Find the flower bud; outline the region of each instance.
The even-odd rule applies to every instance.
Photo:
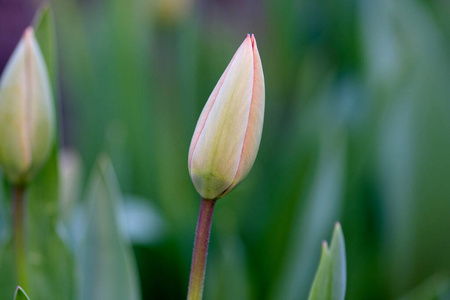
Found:
[[[20,41],[7,64],[0,80],[0,164],[9,180],[15,184],[23,184],[29,181],[46,161],[53,143],[55,126],[54,113],[54,107],[49,77],[44,59],[34,35],[33,29],[29,27],[25,31]]]
[[[265,95],[264,90],[264,77],[260,58],[254,36],[249,34],[236,53],[211,94],[199,118],[190,146],[188,162],[190,175],[196,189],[204,199],[214,199],[223,197],[245,178],[252,166],[256,157],[260,142],[263,124]]]

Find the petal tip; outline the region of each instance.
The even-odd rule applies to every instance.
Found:
[[[248,34],[247,33],[246,42],[250,42],[248,43],[253,44],[253,41],[252,43],[253,39],[252,37],[253,35],[252,34]]]
[[[28,26],[24,31],[23,36],[24,39],[29,39],[33,37],[34,33],[33,27],[32,26]]]
[[[254,34],[251,34],[251,42],[252,48],[257,48],[256,40]]]

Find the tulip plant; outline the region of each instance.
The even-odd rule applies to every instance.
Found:
[[[255,37],[248,35],[234,56],[214,89],[203,110],[196,126],[189,151],[188,165],[190,175],[196,189],[201,196],[201,202],[193,253],[188,295],[188,300],[196,300],[202,298],[205,271],[212,216],[216,200],[226,195],[247,176],[255,160],[260,143],[263,125],[265,96],[264,89],[264,77]]]

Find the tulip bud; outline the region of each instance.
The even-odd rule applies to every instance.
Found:
[[[260,58],[254,36],[249,34],[236,53],[211,94],[199,118],[190,146],[188,163],[190,175],[196,189],[204,199],[215,199],[223,197],[245,178],[252,166],[256,157],[260,142],[263,124],[265,95],[264,90],[264,77]]]
[[[20,41],[7,64],[0,80],[0,165],[10,181],[15,184],[23,184],[29,181],[46,161],[50,152],[54,137],[55,124],[54,115],[54,107],[50,82],[45,62],[31,27],[28,27],[25,31]]]

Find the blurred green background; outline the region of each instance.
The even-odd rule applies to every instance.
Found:
[[[59,63],[61,143],[68,154],[67,186],[72,203],[65,212],[70,241],[84,221],[71,209],[84,199],[88,176],[99,153],[106,152],[111,158],[127,208],[124,213],[132,222],[122,222],[131,240],[137,263],[143,299],[183,299],[186,295],[195,228],[200,201],[187,172],[188,147],[201,109],[231,58],[248,33],[255,33],[264,70],[266,87],[266,114],[262,140],[257,160],[247,179],[231,193],[217,203],[213,224],[206,279],[205,299],[226,300],[255,299],[306,299],[319,260],[321,241],[330,238],[334,222],[341,221],[346,241],[348,274],[347,299],[407,299],[448,299],[450,264],[450,3],[446,0],[198,0],[50,0],[55,15]],[[0,69],[4,66],[26,26],[31,22],[40,1],[0,0]],[[439,298],[427,295],[444,294]]]

